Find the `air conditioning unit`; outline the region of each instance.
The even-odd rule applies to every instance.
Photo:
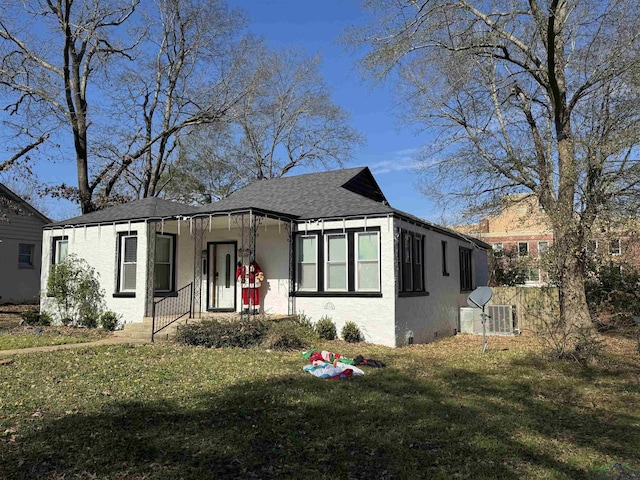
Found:
[[[485,325],[487,334],[496,335],[512,335],[520,333],[517,322],[516,309],[515,305],[486,305],[485,311],[487,316]],[[460,307],[460,332],[465,333],[482,334],[483,332],[481,309],[469,307]]]

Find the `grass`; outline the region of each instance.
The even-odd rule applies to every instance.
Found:
[[[28,328],[23,328],[17,331],[15,329],[7,333],[0,333],[0,351],[45,346],[87,342],[94,341],[102,336],[90,331],[85,331],[71,332],[67,329],[42,327],[41,333],[36,329],[39,327],[30,327]]]
[[[609,338],[606,356],[586,369],[574,363],[543,360],[531,338],[490,338],[490,350],[483,356],[479,337],[459,336],[427,345],[396,349],[331,341],[319,346],[354,357],[358,353],[387,362],[385,370],[366,369],[366,376],[343,381],[323,381],[301,371],[305,364],[299,354],[232,349],[205,349],[167,345],[145,346],[116,346],[16,355],[12,364],[0,367],[0,478],[223,478],[317,478],[552,479],[595,478],[596,472],[615,460],[640,470],[640,359],[631,340]]]
[[[87,342],[94,341],[109,335],[109,333],[101,329],[87,329],[59,326],[43,327],[20,325],[22,311],[38,311],[38,305],[0,305],[0,351],[45,346]]]

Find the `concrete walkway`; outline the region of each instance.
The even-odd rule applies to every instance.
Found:
[[[79,343],[75,343],[56,345],[34,347],[8,350],[0,350],[0,359],[4,359],[10,356],[18,354],[37,352],[46,352],[50,351],[74,349],[88,347],[107,345],[136,344],[145,344],[150,342],[145,340],[112,336],[91,342]]]

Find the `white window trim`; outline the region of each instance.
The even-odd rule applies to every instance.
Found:
[[[548,253],[550,246],[549,242],[547,241],[538,241],[538,256],[539,258],[543,255],[547,253]],[[543,253],[541,253],[541,249],[540,248],[541,244],[546,244],[546,251]]]
[[[348,286],[349,270],[348,245],[348,238],[346,234],[341,233],[337,234],[324,234],[324,290],[328,292],[344,292],[348,291],[349,285]],[[345,288],[329,288],[329,265],[340,265],[342,264],[345,266]],[[338,261],[330,262],[329,257],[329,237],[342,237],[344,241],[344,261],[336,262]]]
[[[518,241],[517,243],[518,257],[528,257],[530,254],[529,242],[523,241]],[[526,244],[527,248],[526,253],[527,251],[526,255],[522,255],[520,251],[520,244]]]
[[[530,271],[537,270],[538,274],[538,279],[536,280],[530,280],[528,277],[525,281],[525,285],[539,285],[541,282],[541,272],[539,268],[533,267],[527,267],[528,271]]]
[[[355,232],[355,252],[354,256],[355,280],[355,292],[381,292],[380,256],[381,254],[380,241],[380,234],[376,231],[365,232]],[[374,263],[374,260],[359,260],[359,236],[364,234],[369,235],[374,234],[376,235],[377,243],[377,258],[375,261],[377,264],[377,288],[370,289],[360,288],[359,284],[358,267],[360,263]]]
[[[69,242],[68,238],[63,238],[65,239],[56,239],[54,242],[54,251],[55,257],[53,263],[54,264],[58,264],[64,262],[68,256],[68,250]],[[67,245],[67,256],[66,258],[61,260],[60,258],[61,244],[64,244],[63,243]]]
[[[137,235],[120,235],[119,266],[119,292],[135,292],[137,287],[137,252],[137,243],[136,246],[136,262],[126,262],[126,264],[136,264],[136,286],[133,288],[127,289],[124,287],[125,281],[124,282],[125,249],[125,245],[126,239],[131,238],[136,238],[137,240]]]
[[[158,237],[166,238],[170,238],[169,253],[169,289],[154,289],[155,292],[163,293],[170,292],[176,288],[173,284],[174,272],[175,261],[174,254],[175,251],[174,246],[174,236],[166,234],[156,234],[156,242]],[[161,264],[166,264],[166,262],[158,262],[155,258],[154,261],[155,262],[154,269],[155,273],[155,265]]]
[[[615,256],[620,256],[621,254],[621,242],[619,238],[618,238],[614,240],[618,241],[617,242],[617,252],[611,252],[612,248],[611,242],[612,244],[613,239],[609,241],[609,249],[610,255]]]
[[[503,242],[497,242],[492,244],[492,250],[495,252],[501,252],[505,249],[504,248]]]
[[[299,256],[296,260],[296,275],[297,291],[306,292],[313,292],[317,291],[318,277],[318,258],[317,249],[318,235],[301,235],[297,237],[297,243],[296,247],[299,251],[301,243],[301,240],[307,238],[311,238],[315,239],[314,258],[313,262],[307,261],[308,262],[299,261]],[[313,275],[314,281],[314,288],[303,288],[300,284],[300,279],[301,275],[300,270],[300,266],[304,264],[313,264],[315,267],[315,274]]]

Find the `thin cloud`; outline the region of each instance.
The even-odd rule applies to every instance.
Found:
[[[400,171],[412,170],[418,168],[418,163],[416,160],[416,156],[420,149],[405,149],[394,152],[390,155],[392,159],[380,161],[370,165],[369,167],[373,174],[382,174]]]

